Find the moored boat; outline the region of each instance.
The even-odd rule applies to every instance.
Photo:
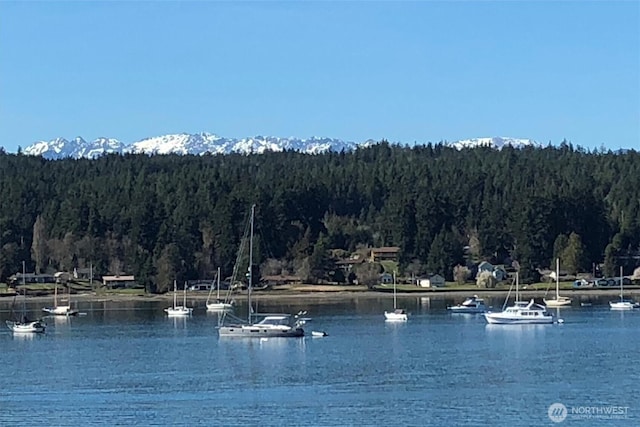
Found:
[[[483,299],[479,298],[477,295],[473,295],[473,296],[466,299],[462,303],[455,306],[450,306],[446,308],[453,313],[483,313],[487,311],[487,307]]]

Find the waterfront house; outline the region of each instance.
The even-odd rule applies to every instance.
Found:
[[[380,283],[383,284],[393,284],[393,275],[389,273],[382,273],[380,276]]]
[[[382,247],[378,248],[372,248],[370,252],[370,262],[391,261],[398,261],[400,249],[399,247]]]
[[[133,288],[138,286],[133,275],[115,275],[111,276],[102,276],[103,285],[111,289],[122,288]]]
[[[417,285],[420,287],[430,288],[437,287],[445,287],[445,278],[439,274],[435,274],[425,278],[417,278]]]

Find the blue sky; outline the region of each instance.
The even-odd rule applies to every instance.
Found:
[[[11,153],[38,140],[80,136],[88,140],[103,136],[129,143],[147,137],[171,133],[208,131],[226,137],[269,136],[325,136],[359,142],[370,139],[407,143],[449,141],[475,137],[510,136],[557,144],[564,138],[585,148],[640,148],[640,3],[635,1],[614,2],[488,1],[475,2],[395,1],[252,2],[190,1],[0,1],[0,145]]]

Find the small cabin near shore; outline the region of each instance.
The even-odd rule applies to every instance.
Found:
[[[426,288],[441,287],[445,287],[445,278],[439,274],[435,274],[425,278],[417,278],[417,286]]]
[[[103,285],[111,289],[124,288],[132,288],[139,287],[133,275],[117,275],[113,276],[102,276]]]

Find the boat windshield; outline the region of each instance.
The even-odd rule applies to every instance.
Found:
[[[290,321],[290,316],[267,316],[259,322],[258,323],[258,324],[265,325],[289,325]]]

